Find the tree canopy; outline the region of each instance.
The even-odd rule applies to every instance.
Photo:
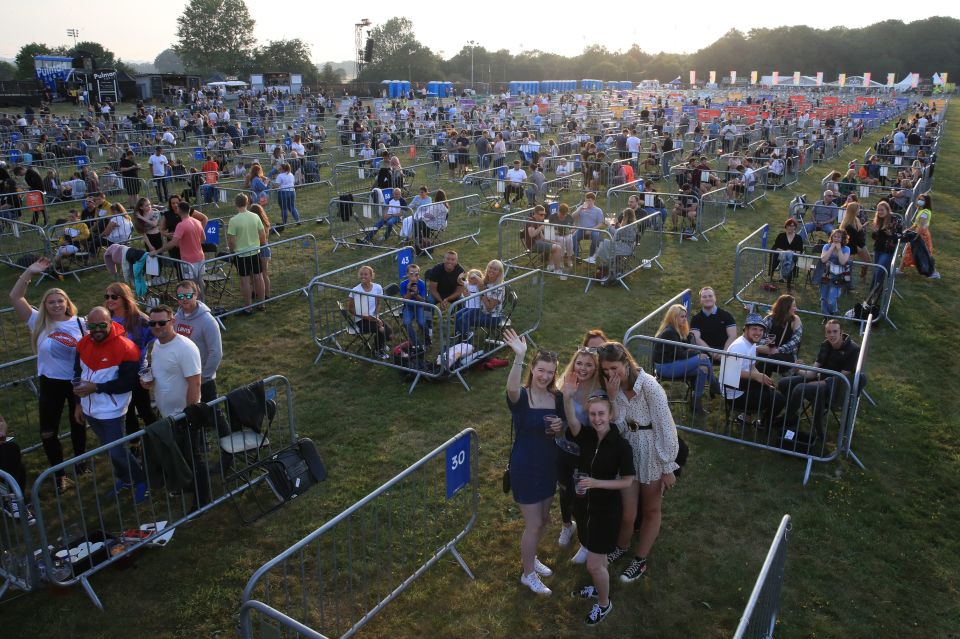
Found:
[[[178,39],[173,48],[189,71],[204,73],[219,71],[230,74],[238,74],[247,70],[253,57],[256,43],[253,34],[255,23],[243,0],[190,0],[182,13],[177,19]]]

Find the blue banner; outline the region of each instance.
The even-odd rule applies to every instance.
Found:
[[[457,440],[446,449],[446,494],[448,499],[454,496],[458,491],[469,483],[470,479],[470,436],[466,434]]]

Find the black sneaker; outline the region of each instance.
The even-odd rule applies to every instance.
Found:
[[[575,598],[586,599],[598,599],[598,593],[596,589],[593,585],[588,585],[577,590],[571,591],[571,597]]]
[[[612,564],[618,560],[626,554],[627,550],[616,546],[615,550],[607,554],[608,563]]]
[[[635,557],[624,571],[620,574],[620,581],[624,583],[631,583],[644,575],[647,569],[647,563],[645,558],[637,558]]]
[[[598,624],[612,611],[613,605],[611,599],[606,607],[599,606],[599,603],[595,603],[586,618],[585,623],[589,626],[593,626]]]

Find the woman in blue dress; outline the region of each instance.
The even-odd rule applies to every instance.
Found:
[[[541,577],[550,577],[553,571],[537,559],[537,547],[548,523],[550,506],[556,489],[557,477],[557,458],[560,450],[553,440],[561,432],[565,417],[562,397],[556,387],[557,355],[539,350],[529,365],[525,383],[521,386],[521,374],[527,347],[525,339],[509,329],[504,332],[504,341],[515,352],[515,359],[509,373],[506,388],[507,404],[511,412],[514,437],[509,466],[510,482],[514,499],[518,504],[524,519],[524,530],[521,540],[521,557],[523,572],[520,581],[536,594],[549,595],[552,591],[541,582]]]

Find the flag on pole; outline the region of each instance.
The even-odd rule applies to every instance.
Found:
[[[735,85],[736,84],[737,76],[737,71],[731,69],[730,73],[731,85]]]
[[[752,85],[756,85],[758,80],[758,71],[754,70],[756,71],[751,71],[750,76],[750,84]]]
[[[887,76],[887,81],[886,86],[888,87],[892,87],[895,83],[895,73],[888,73]]]
[[[911,88],[917,89],[919,82],[919,73],[912,73],[911,76]]]
[[[818,86],[822,86],[823,82],[824,72],[820,71],[816,73],[816,85]]]
[[[778,71],[773,71],[772,74],[772,86],[777,86],[778,83],[779,73]]]
[[[799,86],[800,84],[801,76],[801,72],[799,71],[795,71],[793,75],[793,82],[794,86]]]
[[[846,74],[842,73],[838,75],[838,84],[841,88],[845,86],[846,80]]]
[[[692,85],[696,84],[696,71],[692,69],[689,73],[689,81],[690,85]]]
[[[709,83],[711,84],[715,84],[716,82],[716,72],[717,71],[713,70],[709,72]]]
[[[865,72],[863,75],[863,85],[865,88],[869,88],[871,83],[871,72]]]

